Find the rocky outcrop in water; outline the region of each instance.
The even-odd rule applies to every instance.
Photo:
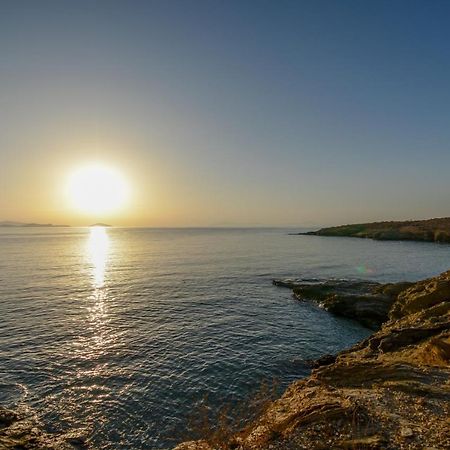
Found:
[[[330,236],[369,238],[379,240],[407,240],[450,243],[450,218],[435,218],[435,219],[412,221],[392,221],[357,224],[346,225],[331,227],[305,233],[297,233],[303,235]]]
[[[294,296],[300,300],[312,300],[331,313],[355,320],[367,327],[376,330],[388,319],[388,314],[399,293],[413,284],[406,282],[383,284],[371,281],[359,280],[324,280],[308,279],[306,280],[273,280],[274,285],[286,287],[293,289]]]
[[[301,449],[315,450],[336,449],[445,449],[450,447],[450,271],[437,277],[412,284],[401,289],[399,285],[366,286],[381,292],[393,289],[393,302],[387,320],[380,329],[367,339],[334,357],[328,357],[318,361],[310,377],[293,383],[279,400],[275,401],[260,418],[243,431],[225,442],[212,445],[206,441],[188,442],[177,446],[178,450],[210,450],[214,448],[231,448],[243,450],[270,449],[274,450]]]
[[[34,417],[27,412],[19,412],[0,407],[0,449],[10,450],[84,450],[90,448],[81,436],[71,433],[60,435],[51,434],[43,431]]]

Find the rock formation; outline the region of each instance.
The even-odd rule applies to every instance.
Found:
[[[280,399],[271,404],[261,417],[226,442],[212,445],[206,440],[180,444],[176,450],[211,450],[215,448],[248,450],[265,449],[279,450],[296,449],[321,450],[330,449],[450,449],[450,271],[437,277],[409,285],[365,285],[363,289],[368,296],[377,295],[393,298],[387,321],[369,338],[333,357],[328,356],[318,361],[310,376],[291,385]],[[339,297],[343,295],[341,283],[333,281],[318,288],[315,282],[300,287],[294,282],[291,286],[305,296],[319,297],[331,303],[334,293]]]
[[[35,417],[27,411],[13,411],[0,406],[0,449],[22,450],[83,450],[88,448],[84,438],[74,433],[62,434],[51,434],[43,431]]]
[[[356,320],[368,328],[377,329],[388,319],[388,314],[398,294],[413,283],[406,282],[383,284],[371,281],[359,280],[319,280],[315,279],[299,280],[276,280],[272,284],[293,289],[294,296],[300,300],[312,300],[331,313]]]

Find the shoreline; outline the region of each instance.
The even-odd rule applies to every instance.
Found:
[[[185,442],[177,446],[175,450],[212,450],[216,448],[247,450],[268,449],[278,450],[297,449],[313,450],[362,448],[367,449],[397,449],[450,448],[450,337],[450,270],[432,278],[402,286],[390,283],[377,288],[390,290],[393,300],[389,308],[387,320],[371,336],[352,347],[335,355],[327,355],[316,360],[311,375],[291,384],[281,398],[272,403],[262,415],[242,431],[219,443],[206,440]],[[317,292],[325,292],[330,299],[339,298],[339,289],[322,284]],[[307,290],[311,285],[293,284],[289,288]]]
[[[242,431],[217,444],[208,440],[187,442],[177,445],[176,450],[212,450],[217,448],[245,450],[270,449],[274,450],[346,448],[383,449],[431,449],[438,444],[450,447],[450,423],[447,419],[450,415],[450,270],[438,276],[417,282],[381,283],[365,280],[293,279],[273,280],[274,285],[291,289],[298,301],[312,301],[332,314],[344,316],[371,328],[375,332],[359,343],[334,355],[325,355],[313,361],[311,374],[292,383],[280,398],[272,403],[259,418],[252,422]],[[31,449],[93,449],[82,435],[47,433],[33,417],[22,412],[0,408],[0,448],[11,449],[21,446]]]

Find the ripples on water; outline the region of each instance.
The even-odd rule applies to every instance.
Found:
[[[263,379],[279,378],[283,385],[308,373],[304,360],[342,349],[366,336],[369,331],[352,322],[333,317],[310,304],[293,301],[290,291],[270,285],[273,277],[361,277],[384,281],[422,278],[446,270],[449,264],[449,246],[423,243],[381,242],[344,238],[328,238],[288,235],[288,229],[186,229],[182,230],[82,228],[66,229],[34,229],[4,229],[0,231],[0,376],[0,403],[9,406],[25,405],[32,408],[51,431],[80,430],[98,447],[106,449],[133,449],[166,448],[173,445],[174,429],[182,429],[191,408],[207,394],[212,404],[244,398]]]

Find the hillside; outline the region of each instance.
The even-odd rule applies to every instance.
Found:
[[[437,242],[450,242],[450,218],[434,218],[434,219],[410,221],[392,221],[356,224],[345,225],[319,229],[321,230],[298,234],[304,235],[331,236],[369,238],[380,240],[407,240]]]

